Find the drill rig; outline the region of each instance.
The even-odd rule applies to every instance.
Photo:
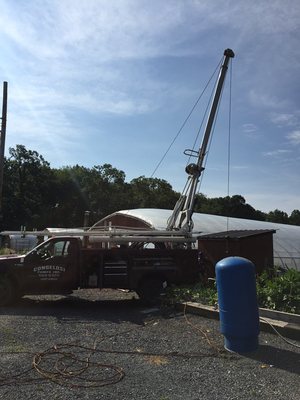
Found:
[[[171,215],[168,221],[167,230],[170,231],[181,231],[187,234],[191,234],[193,227],[192,215],[194,210],[195,198],[200,177],[204,169],[204,163],[207,152],[207,148],[215,119],[228,67],[230,59],[234,57],[234,52],[230,49],[226,49],[224,52],[224,58],[220,70],[209,114],[207,120],[205,129],[201,145],[198,151],[192,150],[185,150],[184,154],[198,158],[196,162],[187,165],[186,170],[188,177],[184,190],[177,202]]]

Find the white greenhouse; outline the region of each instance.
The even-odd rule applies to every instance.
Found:
[[[275,230],[276,232],[273,236],[274,264],[278,266],[293,268],[300,271],[300,226],[298,226],[260,221],[236,218],[230,218],[222,216],[195,213],[193,214],[194,228],[193,233],[198,236],[231,230]],[[110,215],[98,222],[95,226],[106,224],[110,222],[114,225],[145,227],[149,229],[156,229],[161,230],[166,229],[168,219],[171,215],[172,211],[163,209],[133,209],[131,210],[121,210]],[[123,223],[118,223],[119,220]]]

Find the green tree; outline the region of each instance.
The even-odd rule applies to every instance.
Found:
[[[273,222],[287,224],[289,223],[289,218],[287,213],[277,209],[276,209],[273,211],[269,212],[266,216],[266,220],[269,222]]]
[[[89,168],[78,165],[65,167],[57,169],[51,169],[49,164],[38,152],[26,149],[22,144],[9,149],[10,158],[5,159],[4,168],[4,175],[1,229],[19,229],[21,225],[25,225],[28,229],[37,228],[42,229],[48,226],[67,227],[81,226],[83,222],[84,210],[92,211],[91,223],[96,221],[117,210],[135,208],[158,208],[173,209],[179,196],[168,182],[162,179],[141,176],[134,179],[129,183],[124,182],[126,177],[124,171],[118,169],[107,163]],[[285,212],[276,209],[267,215],[247,204],[245,198],[240,195],[210,198],[201,193],[196,195],[195,212],[244,218],[300,225],[300,210],[294,210],[289,217]]]
[[[195,209],[196,212],[232,217],[249,219],[258,220],[265,220],[265,215],[260,211],[254,209],[251,205],[247,204],[245,199],[242,195],[237,195],[222,197],[212,198],[208,198],[202,194],[198,194],[196,198],[197,199]]]
[[[154,178],[146,178],[145,176],[141,176],[134,179],[130,182],[131,190],[131,203],[133,208],[152,208],[173,209],[179,195],[173,191],[172,186],[166,181],[162,179]]]
[[[98,220],[111,213],[118,210],[130,208],[130,191],[129,184],[125,182],[125,173],[121,170],[116,169],[110,164],[104,164],[101,166],[94,166],[92,170],[92,177],[90,189],[91,195],[90,199],[91,203],[91,209],[94,213],[94,219]]]
[[[3,221],[2,219],[3,228],[18,229],[23,225],[30,229],[43,227],[47,220],[54,196],[53,192],[54,176],[49,164],[38,152],[26,149],[24,145],[18,145],[14,148],[9,148],[10,157],[5,159],[4,168],[3,203]]]
[[[84,211],[90,209],[88,193],[88,187],[89,169],[78,165],[71,167],[65,167],[55,170],[56,182],[56,191],[55,202],[52,211],[52,221],[53,226],[62,227],[72,227],[76,226],[78,227],[83,225],[83,219]]]
[[[226,196],[225,201],[225,211],[224,209],[225,213],[227,207],[227,214],[224,214],[232,217],[241,218],[245,219],[262,220],[266,219],[263,213],[254,209],[251,205],[247,204],[245,199],[243,196],[239,195],[235,195],[231,197]]]
[[[125,173],[113,167],[109,164],[105,164],[88,168],[77,165],[72,167],[70,166],[56,170],[56,175],[58,183],[58,193],[57,200],[58,206],[55,211],[55,220],[56,226],[82,226],[84,211],[88,210],[92,212],[91,217],[91,223],[92,223],[115,211],[129,206],[128,199],[129,185],[125,183]]]
[[[114,167],[110,164],[106,163],[101,166],[94,166],[94,169],[99,172],[100,175],[103,180],[109,183],[120,184],[124,184],[126,175],[125,175],[124,171],[118,169]]]
[[[293,210],[289,218],[289,223],[295,225],[300,225],[300,211],[298,209],[294,209],[296,210]]]

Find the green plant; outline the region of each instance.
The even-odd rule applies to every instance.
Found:
[[[290,269],[283,273],[279,273],[276,267],[265,271],[257,277],[257,295],[259,307],[262,307],[292,313],[300,313],[300,272],[293,269]],[[214,306],[218,303],[216,284],[211,286],[200,283],[192,286],[173,286],[168,288],[166,300],[171,303],[191,301]]]
[[[195,285],[185,286],[173,286],[168,288],[167,295],[167,300],[172,303],[187,301],[191,301],[205,304],[210,305],[215,305],[217,302],[217,291],[215,285],[211,286],[213,287],[199,283]]]
[[[257,293],[259,306],[280,311],[295,313],[300,313],[300,272],[293,269],[290,269],[285,272],[280,274],[274,269],[262,273],[257,279]]]

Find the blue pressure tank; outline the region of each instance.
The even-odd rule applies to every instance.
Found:
[[[247,259],[240,257],[229,257],[219,261],[216,265],[216,276],[219,307],[221,332],[224,336],[225,340],[225,347],[227,350],[239,353],[255,351],[258,346],[259,324],[259,318],[256,291],[255,268],[253,263]]]

